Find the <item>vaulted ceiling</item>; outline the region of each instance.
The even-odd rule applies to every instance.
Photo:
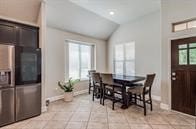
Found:
[[[47,21],[48,25],[59,29],[72,32],[77,33],[84,35],[90,36],[95,38],[107,40],[113,32],[117,29],[119,25],[124,24],[128,22],[139,18],[143,16],[161,9],[160,8],[161,0],[47,0]],[[110,12],[114,12],[114,15],[110,15]]]
[[[63,30],[80,34],[85,35],[99,39],[101,39],[105,40],[115,31],[118,26],[118,24],[94,13],[77,5],[73,3],[68,0],[47,0],[47,23],[49,26],[57,28]]]
[[[36,24],[39,11],[41,2],[43,0],[0,0],[0,16],[2,16],[18,20],[27,22],[34,23]]]
[[[97,14],[106,18],[119,24],[123,24],[136,19],[150,13],[160,10],[161,4],[161,0],[69,0],[72,2],[84,8]],[[114,15],[110,15],[110,12],[114,12]]]

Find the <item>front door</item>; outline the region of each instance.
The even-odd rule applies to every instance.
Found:
[[[171,77],[172,89],[172,109],[181,112],[192,115],[195,115],[195,105],[196,85],[196,37],[192,37],[190,38],[180,39],[171,41]]]

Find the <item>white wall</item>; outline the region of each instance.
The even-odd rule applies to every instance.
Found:
[[[170,78],[171,68],[170,70],[171,62],[171,51],[170,46],[172,38],[173,39],[183,38],[187,37],[196,36],[196,29],[192,29],[184,31],[182,31],[174,33],[172,31],[172,23],[173,23],[186,20],[189,19],[196,18],[196,1],[194,0],[162,0],[162,8],[161,12],[162,22],[162,66],[162,76],[161,89],[162,99],[162,103],[167,105],[171,105],[171,83]]]
[[[92,38],[71,33],[59,30],[49,27],[47,27],[46,42],[45,48],[46,50],[46,56],[45,54],[46,60],[46,69],[45,67],[46,73],[46,77],[45,75],[46,81],[46,97],[49,98],[57,96],[62,94],[62,92],[58,87],[57,82],[61,80],[65,80],[65,77],[68,78],[68,62],[66,62],[67,58],[67,55],[65,55],[66,51],[68,50],[66,42],[66,39],[68,39],[85,42],[95,44],[96,48],[96,67],[97,71],[104,72],[106,71],[106,42],[102,40],[99,40]],[[75,91],[79,91],[84,90],[88,88],[88,81],[82,81],[82,82],[77,85],[76,84]]]
[[[111,73],[113,70],[113,49],[115,44],[130,42],[134,41],[136,46],[136,60],[135,64],[136,68],[136,75],[139,75],[144,76],[149,73],[156,73],[156,79],[152,89],[152,94],[158,96],[160,96],[160,89],[161,69],[161,39],[160,34],[161,36],[160,23],[161,25],[160,18],[160,11],[157,11],[157,12],[147,15],[127,24],[122,25],[114,32],[109,41],[108,48],[109,52],[108,53],[108,68]]]

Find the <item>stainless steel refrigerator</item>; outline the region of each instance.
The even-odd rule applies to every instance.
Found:
[[[5,125],[33,117],[41,114],[41,49],[20,47],[8,45],[0,45],[0,127]]]

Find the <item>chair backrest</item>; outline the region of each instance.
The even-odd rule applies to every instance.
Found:
[[[111,74],[100,74],[100,75],[102,79],[102,83],[105,84],[112,85],[113,83],[113,75]]]
[[[145,94],[151,92],[151,88],[153,84],[156,74],[148,74],[146,78],[146,80],[144,84],[144,92]]]
[[[96,70],[89,70],[88,73],[89,76],[91,76],[91,74],[96,72]]]
[[[101,78],[100,73],[94,72],[95,73],[91,73],[91,76],[94,84],[97,83],[101,83],[102,82]]]

